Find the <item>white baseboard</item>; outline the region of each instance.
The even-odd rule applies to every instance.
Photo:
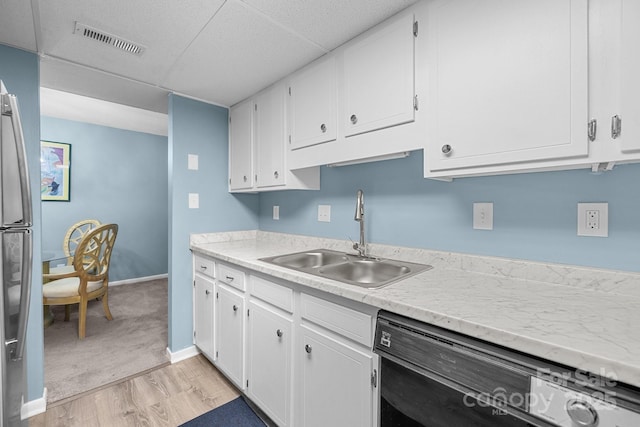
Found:
[[[108,286],[117,286],[130,284],[134,283],[138,283],[168,278],[168,274],[159,274],[161,275],[148,276],[139,278],[127,279],[116,281],[110,281]]]
[[[21,411],[21,419],[25,420],[33,416],[46,412],[47,392],[46,386],[43,390],[43,395],[42,397],[22,404]]]
[[[171,352],[169,348],[166,349],[167,356],[168,356],[172,364],[176,363],[183,360],[196,356],[200,353],[195,345],[176,352]]]

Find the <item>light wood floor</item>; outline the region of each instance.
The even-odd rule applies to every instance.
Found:
[[[214,408],[222,405],[239,396],[239,391],[202,356],[200,355],[174,364],[165,366],[101,389],[57,402],[48,408],[46,413],[30,418],[29,425],[33,427],[76,426],[86,427],[91,426],[177,426]]]

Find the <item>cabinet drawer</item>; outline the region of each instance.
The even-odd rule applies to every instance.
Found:
[[[302,318],[310,321],[326,328],[331,331],[351,339],[368,347],[372,346],[372,318],[371,316],[343,306],[324,300],[305,294],[301,294]]]
[[[289,288],[252,275],[249,282],[251,296],[252,295],[266,302],[291,313],[293,312],[293,290]]]
[[[245,276],[244,272],[238,269],[229,266],[224,264],[218,264],[217,267],[218,271],[217,278],[218,280],[238,289],[244,291],[245,289]]]
[[[212,259],[208,258],[198,255],[194,255],[194,272],[198,273],[214,278],[215,276],[215,263]]]

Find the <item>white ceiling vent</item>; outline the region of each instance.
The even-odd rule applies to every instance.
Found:
[[[145,47],[139,44],[132,42],[120,37],[89,26],[87,25],[76,22],[75,25],[74,34],[100,42],[104,44],[110,45],[123,51],[140,56],[144,53]]]

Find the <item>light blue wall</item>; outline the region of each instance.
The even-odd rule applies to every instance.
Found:
[[[97,125],[42,116],[41,123],[42,140],[71,143],[71,173],[70,202],[42,201],[42,246],[45,253],[60,253],[65,232],[73,224],[85,218],[95,218],[104,223],[117,223],[119,229],[110,268],[110,280],[114,281],[166,274],[168,270],[168,220],[167,205],[168,201],[167,178],[167,137]]]
[[[189,234],[194,233],[254,229],[258,228],[258,195],[243,195],[235,196],[228,193],[227,185],[228,175],[228,109],[173,95],[169,96],[169,245],[170,251],[169,274],[169,350],[175,352],[191,347],[193,330],[192,317],[192,264],[189,246]],[[196,154],[199,158],[199,170],[187,170],[188,154]],[[199,209],[188,209],[188,193],[199,193]]]
[[[372,242],[449,251],[634,271],[640,271],[640,175],[640,165],[619,165],[612,171],[598,175],[582,170],[457,179],[450,183],[423,179],[422,174],[422,151],[412,153],[410,158],[336,168],[321,168],[321,191],[289,191],[260,194],[260,230],[358,240],[359,226],[354,220],[356,189],[363,188],[365,195],[367,239]],[[577,237],[577,202],[609,202],[609,238]],[[472,202],[494,202],[494,231],[472,229]],[[331,204],[331,223],[321,223],[317,221],[317,204]],[[272,220],[272,205],[280,205],[280,221]]]
[[[31,186],[32,190],[34,224],[33,229],[33,249],[32,288],[26,346],[27,358],[26,362],[28,391],[25,400],[34,400],[43,396],[44,382],[42,306],[41,234],[41,212],[39,196],[40,166],[39,158],[40,134],[39,73],[39,61],[37,55],[20,50],[0,45],[0,79],[3,80],[9,92],[17,95],[25,140],[30,173]]]

